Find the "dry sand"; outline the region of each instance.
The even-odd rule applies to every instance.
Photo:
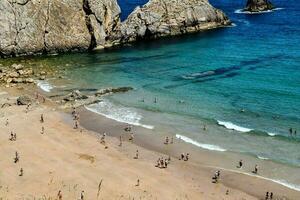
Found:
[[[0,109],[0,199],[58,199],[57,194],[60,189],[64,199],[80,199],[80,191],[85,191],[85,199],[93,200],[100,199],[160,199],[164,200],[185,199],[234,199],[239,200],[264,199],[264,193],[271,188],[275,195],[275,199],[300,199],[298,192],[268,181],[228,171],[221,170],[221,178],[219,183],[215,184],[210,181],[215,169],[192,161],[181,161],[174,157],[171,158],[171,162],[166,169],[160,169],[155,166],[157,158],[168,156],[153,150],[148,150],[126,140],[120,148],[119,139],[115,137],[106,137],[107,150],[99,141],[99,135],[82,127],[77,130],[73,129],[72,119],[71,115],[57,110],[52,106],[39,104],[34,104],[26,114],[26,106],[18,106],[14,105]],[[102,119],[101,127],[96,132],[118,132],[128,138],[124,133],[124,125],[107,119]],[[1,104],[8,101],[16,101],[12,98],[6,101],[7,95],[0,93]],[[17,133],[17,141],[9,141],[10,131]],[[15,164],[13,160],[17,150],[21,159]],[[40,114],[44,114],[45,123],[39,122]],[[133,159],[137,148],[139,152],[139,159]],[[24,176],[19,176],[20,168],[24,168]],[[9,125],[5,126],[6,119],[10,120]],[[45,133],[41,134],[42,125],[45,129]],[[141,185],[136,186],[138,178]],[[180,148],[174,143],[174,148]],[[225,195],[228,189],[230,194]]]

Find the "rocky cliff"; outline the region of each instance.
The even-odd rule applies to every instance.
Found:
[[[117,27],[119,26],[120,22],[119,16],[120,12],[120,8],[115,0],[0,0],[0,55],[3,57],[7,56],[36,54],[45,53],[54,53],[68,51],[84,50],[101,46],[105,46],[107,35]]]
[[[268,0],[248,0],[245,9],[244,7],[244,11],[255,12],[260,12],[274,9],[274,7],[272,3]]]
[[[207,0],[151,0],[142,7],[137,8],[131,13],[126,21],[122,23],[121,28],[120,42],[123,43],[129,42],[141,39],[154,38],[173,35],[178,35],[188,33],[196,32],[228,25],[231,23],[225,14],[220,10],[216,9],[209,4]]]
[[[119,18],[121,10],[116,0],[0,0],[0,56],[4,57],[48,53],[56,53],[70,51],[78,51],[101,48],[142,39],[181,34],[209,29],[218,27],[230,24],[230,22],[223,12],[214,8],[205,0],[152,0],[141,8],[137,8],[128,18],[125,22],[121,23]]]

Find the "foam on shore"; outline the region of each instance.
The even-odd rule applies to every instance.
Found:
[[[235,13],[238,14],[255,14],[268,13],[280,10],[282,10],[285,8],[275,8],[275,9],[263,11],[257,12],[243,11],[243,9],[241,9],[235,10]]]
[[[176,138],[180,139],[187,143],[189,143],[204,149],[215,151],[219,151],[223,152],[227,151],[227,150],[215,145],[209,144],[205,144],[197,142],[198,141],[193,140],[190,138],[182,135],[176,134]]]
[[[99,103],[86,106],[84,107],[88,110],[92,112],[96,113],[105,117],[122,123],[126,123],[131,125],[143,127],[149,129],[154,129],[154,126],[148,125],[147,125],[140,123],[142,116],[136,111],[134,109],[121,106],[118,106],[111,103],[107,100],[104,100],[100,102]]]
[[[217,121],[218,125],[222,126],[230,130],[235,130],[241,132],[249,132],[253,130],[253,129],[246,128],[241,126],[236,125],[231,122]]]
[[[37,81],[37,86],[42,90],[49,93],[54,88],[49,82],[45,81],[39,81],[41,80]]]

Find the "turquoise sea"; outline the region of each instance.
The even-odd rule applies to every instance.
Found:
[[[177,136],[198,146],[209,150],[238,152],[300,168],[300,2],[296,0],[285,1],[273,0],[278,9],[272,12],[257,14],[245,14],[240,11],[246,1],[218,0],[210,0],[213,5],[225,11],[235,25],[229,27],[185,36],[168,38],[129,45],[125,47],[90,53],[70,54],[44,58],[65,68],[66,76],[69,80],[64,89],[55,85],[55,80],[49,80],[51,86],[44,82],[39,83],[44,90],[55,91],[78,88],[84,91],[89,91],[112,86],[131,86],[136,89],[131,92],[107,97],[104,102],[89,107],[89,109],[116,120],[159,130],[167,130]],[[135,0],[120,1],[124,18],[137,5],[146,2]],[[293,135],[288,131],[292,127]],[[299,131],[295,136],[294,130]],[[204,125],[208,130],[203,130]]]

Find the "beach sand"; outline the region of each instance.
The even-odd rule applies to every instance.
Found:
[[[150,134],[143,133],[144,129],[139,127],[133,127],[136,134],[133,142],[128,141],[129,134],[124,131],[125,125],[105,118],[93,115],[82,108],[80,114],[80,129],[73,129],[73,123],[71,114],[59,110],[49,102],[45,104],[33,104],[30,108],[28,113],[25,112],[27,106],[20,106],[14,105],[6,107],[0,109],[0,199],[57,199],[57,194],[60,189],[64,199],[80,199],[80,192],[84,191],[85,199],[171,199],[234,199],[239,200],[264,199],[265,191],[272,191],[277,199],[300,199],[299,192],[267,180],[242,174],[227,170],[221,170],[220,182],[214,185],[211,178],[216,170],[221,168],[211,167],[205,160],[212,160],[212,163],[217,164],[216,160],[221,160],[222,154],[212,153],[205,151],[196,155],[192,153],[189,161],[178,160],[177,156],[179,152],[187,152],[191,150],[186,144],[181,144],[177,139],[173,145],[164,145],[162,140]],[[159,157],[167,158],[171,154],[171,162],[165,170],[155,167],[156,162]],[[1,92],[0,101],[1,105],[6,102],[15,102],[14,93],[9,91],[9,95]],[[106,143],[107,148],[99,142],[99,133],[107,132]],[[10,131],[17,133],[17,141],[9,141]],[[16,150],[19,154],[20,158],[19,162],[13,163]],[[120,148],[118,136],[122,135],[124,140]],[[45,123],[40,123],[40,114],[44,115]],[[137,150],[139,150],[139,159],[133,159]],[[24,171],[23,176],[19,176],[21,167]],[[43,126],[45,129],[44,134],[40,134]],[[6,118],[9,122],[9,126],[5,126]],[[141,183],[136,187],[138,178]],[[201,156],[201,161],[196,160]]]

